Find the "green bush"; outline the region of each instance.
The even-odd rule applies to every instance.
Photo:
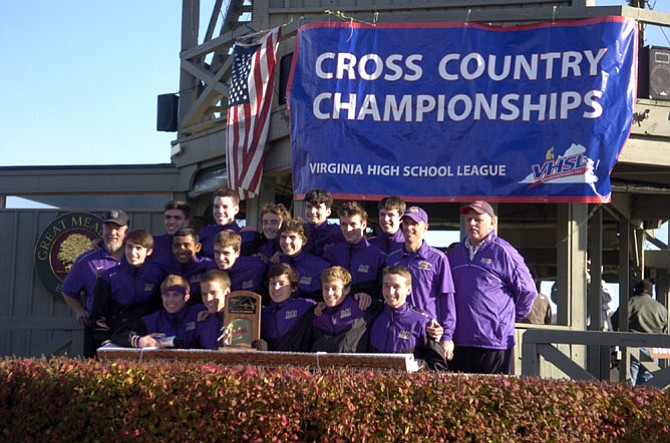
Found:
[[[159,362],[127,362],[105,363],[64,358],[41,360],[7,358],[0,361],[0,394],[1,440],[31,442],[82,442],[223,441],[228,442],[259,441],[336,441],[376,442],[380,441],[443,442],[670,442],[670,404],[667,392],[606,384],[517,378],[425,373],[407,374],[336,370],[313,372],[297,368],[261,369],[250,367],[228,367],[205,363]]]

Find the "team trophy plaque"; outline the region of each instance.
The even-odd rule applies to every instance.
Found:
[[[252,343],[260,338],[261,304],[261,295],[250,291],[233,291],[226,296],[224,312],[224,324],[219,341],[219,349],[253,349]]]

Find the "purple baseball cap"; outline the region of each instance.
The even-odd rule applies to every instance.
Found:
[[[411,218],[413,220],[418,223],[421,222],[428,224],[428,216],[426,212],[421,208],[417,206],[409,206],[406,210],[400,219],[407,217]]]

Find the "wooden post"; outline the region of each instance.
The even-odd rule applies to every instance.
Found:
[[[618,317],[619,331],[624,332],[628,332],[628,319],[629,315],[628,308],[628,304],[630,283],[629,279],[630,259],[630,226],[627,218],[622,218],[619,223],[619,308]],[[630,367],[628,348],[621,347],[621,360],[619,363],[619,380],[624,381],[628,379]]]

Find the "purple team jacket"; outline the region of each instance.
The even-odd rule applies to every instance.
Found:
[[[406,303],[400,307],[395,309],[385,305],[382,311],[374,321],[370,330],[370,347],[372,352],[389,353],[412,353],[417,346],[421,344],[421,337],[426,335],[426,328],[431,319],[425,314],[416,310]]]
[[[465,238],[449,255],[456,293],[455,297],[457,318],[454,340],[455,345],[500,350],[510,349],[515,345],[514,336],[515,322],[524,319],[529,312],[537,293],[532,277],[522,257],[515,248],[492,232],[483,242],[471,261]]]
[[[457,317],[454,302],[454,286],[448,259],[445,254],[429,245],[424,241],[417,253],[409,253],[403,248],[389,255],[386,261],[386,266],[401,265],[407,267],[412,277],[412,291],[408,299],[409,303],[423,311],[432,318],[436,319],[444,330],[442,341],[451,340],[457,323]]]

